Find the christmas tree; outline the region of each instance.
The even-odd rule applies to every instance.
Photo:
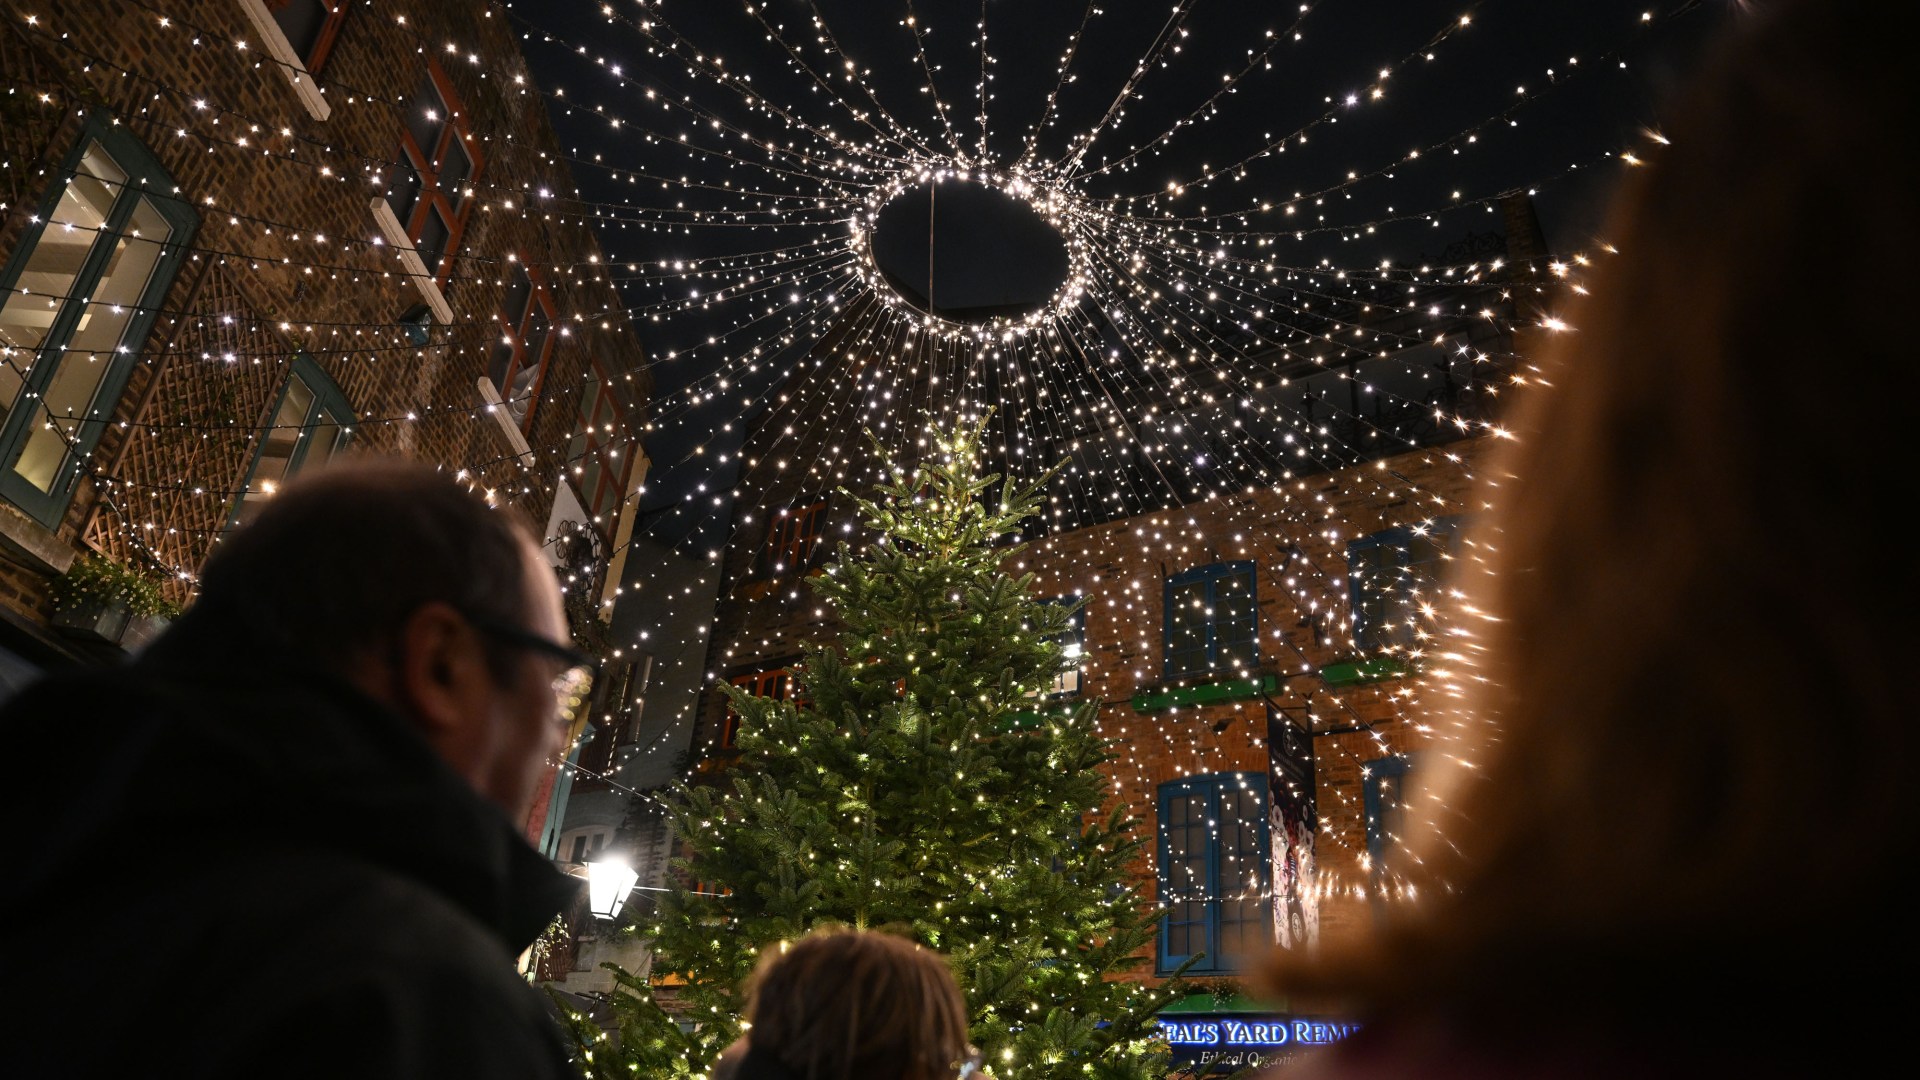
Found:
[[[845,628],[836,642],[809,648],[800,674],[803,704],[748,696],[723,685],[740,717],[741,756],[721,786],[682,788],[672,798],[686,876],[705,888],[667,894],[635,930],[653,941],[652,981],[619,973],[617,1042],[578,1024],[588,1070],[607,1078],[701,1073],[740,1032],[741,984],[763,950],[822,926],[885,929],[947,954],[969,1002],[974,1043],[1002,1077],[1164,1077],[1168,1059],[1153,1013],[1180,991],[1122,979],[1154,936],[1156,921],[1127,870],[1141,852],[1132,821],[1110,806],[1106,743],[1092,732],[1097,702],[1048,709],[1044,700],[1064,666],[1062,638],[1074,608],[1033,597],[1031,578],[1004,574],[1022,519],[1038,511],[1040,482],[1019,486],[979,472],[984,417],[949,438],[933,437],[935,456],[911,470],[882,454],[890,481],[856,504],[875,539],[856,549],[844,543],[814,587]],[[659,1007],[653,983],[673,986],[675,1012]]]

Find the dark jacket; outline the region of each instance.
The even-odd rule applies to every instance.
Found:
[[[254,658],[265,650],[188,616],[141,661],[123,669],[65,674],[37,683],[0,710],[0,732],[11,764],[1,797],[9,840],[0,882],[0,956],[8,989],[0,1014],[0,1076],[90,1075],[540,1078],[567,1075],[563,1038],[539,994],[516,976],[512,960],[576,894],[576,883],[539,856],[502,811],[477,795],[401,718],[338,678]]]

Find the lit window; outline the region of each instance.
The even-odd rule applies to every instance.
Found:
[[[100,440],[198,221],[185,199],[154,195],[177,188],[144,147],[102,114],[95,114],[40,202],[0,278],[0,463],[0,495],[51,529],[64,513],[85,461]]]
[[[297,355],[265,429],[261,434],[244,491],[236,505],[232,519],[235,524],[250,520],[279,487],[301,470],[323,464],[344,448],[353,436],[354,415],[341,391],[310,356]]]

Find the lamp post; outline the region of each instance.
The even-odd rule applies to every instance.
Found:
[[[589,887],[589,902],[592,913],[596,918],[611,919],[617,918],[630,892],[638,880],[638,875],[622,855],[604,854],[597,859],[586,864]]]

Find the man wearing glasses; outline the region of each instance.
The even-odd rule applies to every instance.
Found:
[[[538,783],[560,754],[567,714],[585,699],[593,665],[571,647],[558,583],[527,528],[432,468],[395,462],[361,462],[302,476],[214,550],[190,611],[132,665],[49,677],[20,694],[0,714],[16,758],[0,799],[13,825],[8,872],[0,875],[0,939],[19,990],[0,1025],[0,1075],[331,1076],[557,1077],[569,1074],[560,1033],[539,995],[515,976],[513,960],[576,894],[576,884],[531,848],[520,831]]]

